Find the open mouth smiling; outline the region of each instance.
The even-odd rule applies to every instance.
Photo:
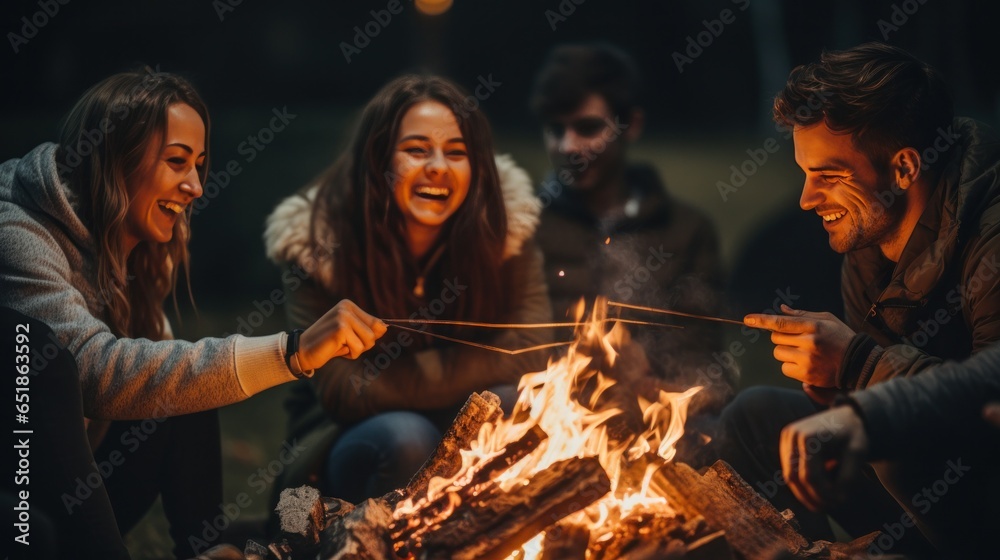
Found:
[[[416,197],[437,201],[446,201],[452,195],[452,189],[448,187],[438,186],[423,185],[415,188],[414,193]]]
[[[183,213],[185,209],[185,206],[175,202],[171,201],[158,201],[158,205],[164,213],[171,217],[175,217]]]

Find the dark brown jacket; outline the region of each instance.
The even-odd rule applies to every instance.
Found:
[[[882,256],[878,246],[851,252],[845,258],[842,277],[846,324],[859,333],[852,341],[843,362],[837,384],[841,389],[861,389],[894,377],[912,375],[944,360],[961,360],[1000,340],[1000,165],[1000,145],[992,129],[969,119],[957,119],[952,127],[941,132],[948,148],[931,155],[950,158],[919,222],[895,265]]]
[[[655,171],[650,166],[636,165],[628,168],[625,176],[630,195],[623,215],[612,218],[598,218],[588,210],[582,193],[570,187],[564,187],[551,177],[543,183],[539,193],[544,207],[537,237],[545,257],[545,273],[556,321],[573,316],[572,309],[582,297],[589,305],[597,295],[622,303],[714,315],[721,311],[719,288],[722,284],[718,238],[714,226],[703,212],[670,196]],[[737,374],[736,368],[720,368],[711,354],[721,350],[720,331],[710,323],[628,311],[624,316],[681,325],[684,330],[635,327],[630,330],[644,349],[654,375],[676,384],[676,388],[710,384],[718,390],[715,406],[721,406],[735,387]]]

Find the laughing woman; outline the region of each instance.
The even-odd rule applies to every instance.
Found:
[[[310,323],[331,302],[348,297],[381,318],[458,320],[509,323],[549,322],[550,312],[540,253],[532,239],[540,208],[527,174],[504,156],[495,157],[488,123],[480,111],[456,114],[467,94],[449,81],[434,77],[407,76],[388,83],[364,109],[350,148],[316,182],[280,204],[269,219],[266,235],[268,256],[282,266],[309,273],[304,280],[290,274],[288,313],[293,327]],[[548,334],[537,330],[495,331],[424,324],[422,333],[393,329],[381,345],[353,364],[329,363],[307,384],[297,384],[290,404],[292,436],[324,451],[315,463],[303,461],[309,480],[323,484],[326,495],[356,501],[403,486],[431,453],[456,410],[472,392],[515,384],[521,374],[544,368],[545,353],[502,354],[429,336],[434,334],[515,350],[549,341]],[[300,481],[294,476],[285,480],[289,486]]]
[[[336,356],[357,357],[385,332],[384,325],[349,302],[332,302],[327,310],[318,310],[303,332],[249,338],[238,335],[192,342],[173,340],[162,306],[188,263],[190,203],[201,195],[208,163],[209,118],[206,107],[189,83],[175,75],[146,72],[120,73],[101,82],[84,94],[67,118],[59,144],[42,144],[23,157],[0,164],[0,301],[5,321],[37,325],[25,327],[25,364],[30,361],[30,398],[35,446],[31,448],[32,466],[58,471],[48,481],[32,471],[31,504],[52,517],[60,557],[77,557],[82,549],[106,559],[125,555],[118,532],[128,532],[161,492],[177,555],[186,558],[196,553],[191,537],[202,535],[204,521],[216,518],[221,500],[221,475],[216,407],[240,401],[273,386],[302,377]],[[94,454],[92,458],[83,437],[84,415]]]

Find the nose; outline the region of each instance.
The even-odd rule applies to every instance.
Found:
[[[428,176],[437,176],[446,172],[447,168],[447,163],[443,152],[439,150],[433,150],[426,161],[425,170]]]
[[[193,168],[189,174],[184,179],[180,185],[180,190],[194,199],[201,197],[204,191],[200,176],[197,168]]]
[[[820,189],[816,186],[814,181],[812,181],[807,177],[804,182],[801,195],[800,196],[800,208],[803,210],[808,211],[813,209],[820,205],[824,199],[824,196]]]
[[[567,127],[559,141],[559,150],[561,154],[570,154],[580,151],[580,137],[573,129],[573,127]]]

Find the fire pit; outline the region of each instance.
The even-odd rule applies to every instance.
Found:
[[[797,533],[791,515],[777,512],[724,463],[717,463],[702,474],[673,459],[684,428],[688,404],[701,388],[696,387],[680,393],[658,392],[656,399],[645,398],[622,380],[618,349],[628,344],[628,333],[618,323],[607,331],[606,302],[598,302],[590,320],[578,328],[576,340],[563,357],[550,363],[545,371],[523,375],[514,412],[504,419],[497,396],[487,392],[472,395],[430,459],[403,490],[355,506],[306,487],[284,491],[278,507],[283,537],[266,547],[248,542],[246,558],[374,559],[379,558],[442,559],[484,559],[741,558],[847,558],[868,548],[877,533],[848,544],[811,543]]]

